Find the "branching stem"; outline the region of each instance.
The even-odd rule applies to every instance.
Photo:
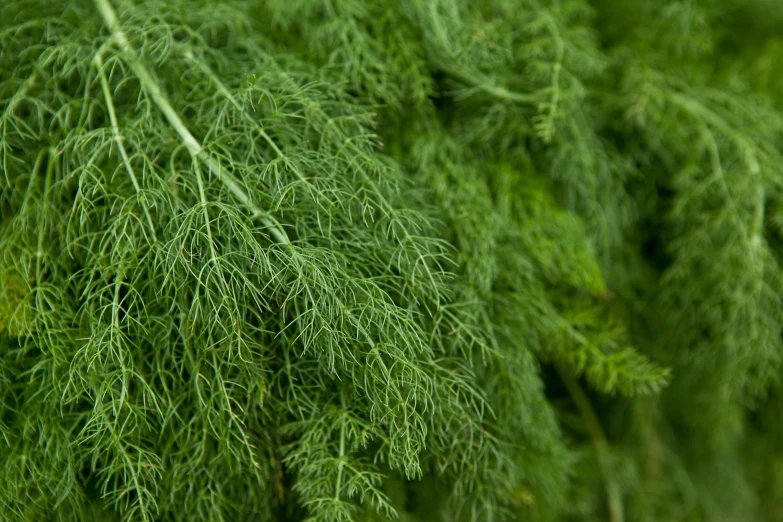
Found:
[[[36,272],[35,276],[36,288],[40,288],[42,281],[42,273],[43,269],[42,260],[44,253],[44,244],[46,232],[46,222],[42,218],[38,223],[38,231],[36,255]],[[41,205],[46,205],[49,189],[52,182],[52,178],[55,167],[56,155],[56,151],[53,147],[49,147],[43,189]]]
[[[228,173],[211,157],[205,152],[201,144],[193,135],[179,116],[158,84],[148,70],[141,62],[128,40],[111,5],[108,0],[94,0],[95,4],[121,50],[129,56],[129,65],[145,90],[152,100],[174,129],[193,158],[200,158],[209,169],[217,174],[218,178],[229,191],[243,204],[252,210],[252,216],[259,219],[270,231],[275,240],[281,244],[288,245],[290,241],[287,235],[268,213],[254,204],[249,196],[235,179]]]
[[[25,97],[37,80],[38,75],[35,69],[19,89],[14,94],[11,98],[0,116],[0,121],[2,121],[2,134],[0,134],[0,145],[2,148],[2,169],[4,174],[5,182],[11,185],[8,177],[9,173],[9,167],[7,161],[9,156],[11,156],[11,150],[7,139],[4,138],[8,135],[8,121],[17,106]]]
[[[106,103],[112,129],[113,136],[116,143],[124,165],[131,181],[138,196],[144,213],[146,217],[153,240],[157,241],[154,224],[146,204],[140,193],[141,189],[125,148],[123,142],[123,138],[120,132],[112,97],[108,82],[105,74],[103,70],[103,62],[101,52],[97,52],[94,58],[94,62],[98,70],[99,78]]]
[[[345,423],[341,423],[339,447],[339,453],[338,474],[335,487],[335,493],[334,497],[335,501],[340,501],[340,493],[342,485],[342,480],[345,452]],[[341,392],[340,398],[341,400],[342,408],[345,409],[345,402],[343,393]]]
[[[447,68],[445,72],[460,82],[473,87],[495,98],[521,104],[531,104],[537,101],[536,97],[532,95],[520,93],[492,83],[484,79],[483,75],[472,72],[473,74],[464,73],[454,68]]]
[[[226,86],[208,65],[197,59],[196,61],[192,51],[188,50],[184,53],[186,59],[197,66],[203,73],[207,75],[216,86],[221,95],[225,97],[233,107],[247,116],[256,128],[260,135],[272,148],[279,158],[284,158],[284,153],[271,138],[266,131],[261,123],[250,114],[248,114],[246,109],[239,103],[234,95],[230,92]],[[303,179],[297,169],[296,174]]]
[[[565,385],[580,415],[596,449],[600,467],[606,485],[607,501],[610,522],[623,522],[624,518],[620,488],[611,471],[610,467],[609,446],[599,420],[592,407],[588,398],[580,385],[568,370],[555,360],[554,365],[562,381]]]

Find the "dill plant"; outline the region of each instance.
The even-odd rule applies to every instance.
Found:
[[[779,519],[783,492],[780,419],[781,299],[781,85],[773,72],[783,56],[778,34],[783,14],[773,1],[397,0],[66,1],[18,0],[0,6],[0,398],[0,518],[11,520],[454,520],[726,521]]]

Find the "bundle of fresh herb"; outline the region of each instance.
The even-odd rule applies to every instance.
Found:
[[[776,520],[783,516],[783,423],[779,418],[783,274],[781,270],[783,86],[773,72],[783,60],[783,11],[773,0],[486,0],[227,0],[16,0],[0,7],[0,518],[6,520],[511,521],[581,520],[695,522]]]

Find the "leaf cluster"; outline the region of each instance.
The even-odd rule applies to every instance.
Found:
[[[782,86],[773,73],[783,54],[778,31],[783,15],[770,1],[402,0],[67,1],[19,0],[0,7],[0,518],[11,520],[309,520],[327,522],[400,519],[405,521],[604,520],[670,521],[775,520],[781,514],[781,426],[779,420],[783,273],[780,268]]]

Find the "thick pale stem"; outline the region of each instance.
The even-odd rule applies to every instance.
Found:
[[[274,239],[279,243],[288,247],[292,246],[290,240],[284,230],[276,224],[272,217],[253,203],[251,199],[236,180],[211,157],[204,151],[202,145],[193,135],[179,116],[153,77],[139,59],[120,26],[119,20],[108,0],[94,0],[94,1],[113,37],[123,52],[128,55],[129,65],[139,80],[146,93],[163,114],[178,135],[193,158],[201,160],[210,170],[215,173],[226,188],[243,204],[250,208],[254,219],[259,219],[269,230]],[[364,328],[358,327],[371,346],[375,346],[374,341]],[[296,251],[291,250],[293,259],[298,263],[302,262]]]
[[[95,4],[121,50],[129,56],[129,65],[140,82],[148,96],[163,114],[180,138],[192,157],[200,159],[209,169],[215,173],[226,188],[243,204],[251,209],[253,217],[259,219],[270,231],[275,240],[282,244],[289,245],[290,241],[287,235],[274,221],[268,213],[257,207],[238,182],[228,173],[211,157],[205,152],[201,144],[193,135],[174,109],[170,102],[146,67],[142,64],[121,28],[117,16],[108,0],[94,0]]]
[[[345,457],[345,426],[343,422],[340,429],[339,453],[338,474],[335,487],[334,500],[339,501],[340,499],[340,493],[342,486],[343,464],[343,460]],[[341,392],[340,396],[342,409],[345,409],[345,401],[344,396]]]
[[[345,455],[345,428],[341,427],[339,447],[339,455],[340,461],[338,465],[338,474],[336,483],[335,488],[335,500],[340,501],[340,493],[342,486],[343,462]]]

